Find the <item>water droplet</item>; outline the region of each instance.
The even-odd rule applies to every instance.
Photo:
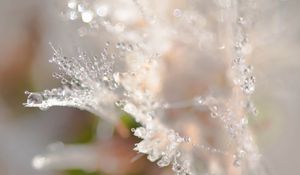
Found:
[[[96,12],[98,16],[103,17],[107,16],[109,10],[108,6],[104,5],[100,5],[102,6],[97,7]]]
[[[245,118],[241,119],[241,124],[242,128],[245,128],[248,124],[248,120],[245,116]]]
[[[27,104],[41,104],[43,101],[43,96],[41,94],[37,93],[30,93],[27,99]]]
[[[63,85],[68,83],[68,80],[64,78],[63,79],[62,77],[61,82]]]
[[[239,65],[242,61],[242,58],[240,57],[236,57],[233,61],[233,66]]]
[[[182,11],[179,9],[174,9],[173,11],[173,15],[176,17],[181,17],[182,15]]]
[[[49,107],[45,105],[46,106],[42,105],[38,107],[40,108],[39,109],[43,111],[46,111]]]
[[[77,5],[77,1],[75,0],[69,0],[68,5],[69,8],[74,9],[75,9]]]
[[[246,22],[244,18],[243,17],[239,17],[238,19],[238,23],[244,25]]]
[[[69,19],[72,20],[76,20],[78,17],[78,13],[75,11],[70,11],[69,14]]]
[[[167,155],[165,156],[163,156],[157,163],[158,166],[163,167],[168,166],[170,164],[171,160]]]
[[[253,76],[249,76],[251,77],[246,77],[242,85],[241,86],[241,87],[246,94],[252,94],[255,90],[255,77]]]
[[[82,21],[86,23],[90,23],[93,19],[94,15],[92,11],[90,10],[86,10],[88,11],[85,11],[81,13]]]
[[[47,163],[48,159],[46,157],[42,156],[37,156],[33,158],[32,165],[35,169],[39,169],[38,170],[43,168]]]
[[[218,107],[215,105],[214,105],[210,107],[211,113],[210,117],[211,116],[213,118],[217,118],[219,115],[218,111]]]
[[[204,100],[200,95],[198,98],[197,96],[194,100],[196,105],[202,105],[204,101]]]
[[[253,69],[254,68],[250,65],[247,66],[246,65],[243,71],[243,75],[244,73],[246,75],[251,73]]]
[[[133,49],[134,49],[132,44],[129,44],[127,47],[127,51],[133,51]]]
[[[86,5],[82,3],[80,3],[80,5],[79,3],[77,7],[79,12],[82,12],[86,10]]]
[[[185,142],[190,143],[191,142],[191,138],[189,137],[185,137],[184,140]]]
[[[184,168],[177,163],[174,163],[172,167],[172,170],[177,173],[180,173],[183,169]]]
[[[119,42],[116,44],[116,48],[119,49],[121,47],[121,43]]]
[[[236,159],[235,161],[234,159],[233,165],[236,167],[240,167],[241,165],[241,160],[240,159]]]
[[[147,133],[145,128],[143,127],[138,127],[140,128],[136,128],[134,132],[134,135],[140,138],[144,138],[145,137]]]
[[[126,102],[122,100],[117,100],[119,101],[116,101],[115,105],[118,107],[123,108],[125,106]]]
[[[159,155],[158,151],[154,150],[153,151],[152,150],[148,156],[147,155],[148,161],[149,159],[152,163],[153,162],[160,158],[160,153]]]

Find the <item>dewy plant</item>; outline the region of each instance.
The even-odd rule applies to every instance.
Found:
[[[87,30],[79,30],[79,34],[83,37],[91,32],[98,33],[106,38],[103,42],[101,55],[93,56],[79,50],[76,57],[69,57],[63,54],[62,50],[51,44],[54,55],[49,61],[58,65],[61,71],[52,75],[61,80],[62,87],[40,92],[25,92],[29,95],[25,107],[38,107],[43,110],[53,106],[67,106],[89,111],[114,125],[118,122],[121,111],[128,113],[139,123],[140,127],[132,129],[133,134],[142,140],[135,145],[134,150],[147,156],[150,162],[154,162],[160,167],[170,166],[176,175],[195,175],[208,173],[221,175],[264,174],[254,136],[248,124],[248,118],[255,116],[257,112],[250,98],[255,90],[255,78],[253,74],[253,68],[249,63],[254,46],[252,42],[252,29],[258,19],[256,13],[261,11],[260,1],[252,0],[148,0],[104,0],[98,1],[68,0],[65,15],[70,21],[81,21],[83,25],[87,26]],[[54,159],[63,159],[63,155],[59,156],[48,155],[38,156],[32,161],[35,168],[56,168]]]

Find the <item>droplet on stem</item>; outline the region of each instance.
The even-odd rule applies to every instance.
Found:
[[[43,98],[41,94],[37,93],[30,93],[27,99],[27,104],[41,104],[43,100]]]
[[[179,9],[174,9],[173,14],[175,17],[181,17],[182,15],[182,11]]]

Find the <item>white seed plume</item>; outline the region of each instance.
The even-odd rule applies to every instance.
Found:
[[[105,0],[100,3],[70,0],[68,4],[69,10],[75,14],[80,13],[84,23],[96,24],[100,34],[102,29],[110,33],[111,39],[103,50],[100,57],[92,57],[82,52],[75,58],[65,57],[60,50],[53,48],[54,56],[50,61],[56,63],[60,67],[61,73],[57,73],[53,76],[62,80],[63,87],[44,91],[40,93],[28,92],[27,107],[37,107],[44,109],[53,106],[69,106],[89,111],[113,123],[118,120],[118,108],[133,116],[142,126],[133,130],[134,135],[142,139],[133,150],[146,154],[148,159],[161,167],[171,165],[175,174],[182,175],[206,173],[239,175],[246,171],[264,174],[260,169],[260,156],[251,131],[248,126],[248,116],[256,116],[256,110],[250,99],[255,90],[255,78],[253,74],[253,68],[248,62],[253,48],[249,34],[256,20],[255,13],[258,9],[259,2],[251,0],[241,1],[237,0],[215,1],[186,1],[156,0],[152,2],[141,0],[126,1],[120,0]],[[40,168],[47,159],[36,158],[34,164],[36,168]],[[200,164],[205,166],[200,170],[198,168]],[[75,20],[74,16],[70,16],[70,20]]]

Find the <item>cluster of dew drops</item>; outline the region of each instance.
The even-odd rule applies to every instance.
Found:
[[[118,72],[113,72],[112,66],[113,68],[114,61],[109,62],[108,60],[114,60],[123,56],[127,52],[131,52],[138,48],[138,44],[134,44],[123,42],[119,42],[115,44],[115,48],[119,50],[118,54],[108,54],[108,48],[112,44],[107,40],[106,46],[101,54],[100,59],[96,59],[96,57],[90,58],[83,54],[74,61],[74,58],[67,58],[60,55],[55,50],[56,55],[52,61],[58,64],[63,72],[63,74],[54,74],[55,78],[61,79],[64,88],[57,88],[50,90],[46,90],[40,93],[25,91],[28,96],[26,106],[38,107],[42,110],[46,110],[55,103],[59,101],[61,105],[68,105],[71,101],[71,105],[79,107],[91,99],[91,91],[96,90],[94,89],[108,84],[110,90],[118,87],[118,86],[113,77]],[[240,28],[241,37],[237,39],[235,47],[236,54],[232,64],[232,69],[234,73],[234,83],[240,86],[244,93],[248,97],[255,91],[255,78],[253,75],[253,66],[245,64],[245,48],[249,47],[249,43],[246,35],[243,31],[244,20],[241,16],[238,21]],[[68,5],[70,9],[69,14],[68,12],[70,20],[75,20],[81,17],[81,20],[86,23],[91,23],[96,15],[103,17],[107,16],[109,12],[107,6],[98,6],[95,12],[87,8],[86,4],[78,4],[76,0],[69,0]],[[241,166],[241,161],[245,156],[245,151],[242,148],[233,155],[235,159],[233,163],[236,166]],[[230,154],[223,151],[202,145],[193,145],[214,153]],[[247,101],[244,107],[256,115],[258,115],[256,109],[251,101]],[[191,101],[192,105],[205,105],[205,99],[202,97],[197,97]],[[218,110],[215,105],[206,104],[212,112],[211,117],[216,119]],[[175,106],[179,107],[187,103],[172,104],[164,103],[161,108],[167,109]],[[183,14],[182,10],[177,8],[173,10],[173,15],[179,19]],[[182,172],[180,165],[175,162],[172,169],[176,172]],[[115,25],[116,30],[122,31],[125,28],[119,24]],[[247,118],[242,118],[242,125],[247,125],[248,123]],[[100,82],[91,88],[88,83],[92,82]],[[67,79],[71,77],[71,81]],[[189,101],[187,105],[191,105]]]

